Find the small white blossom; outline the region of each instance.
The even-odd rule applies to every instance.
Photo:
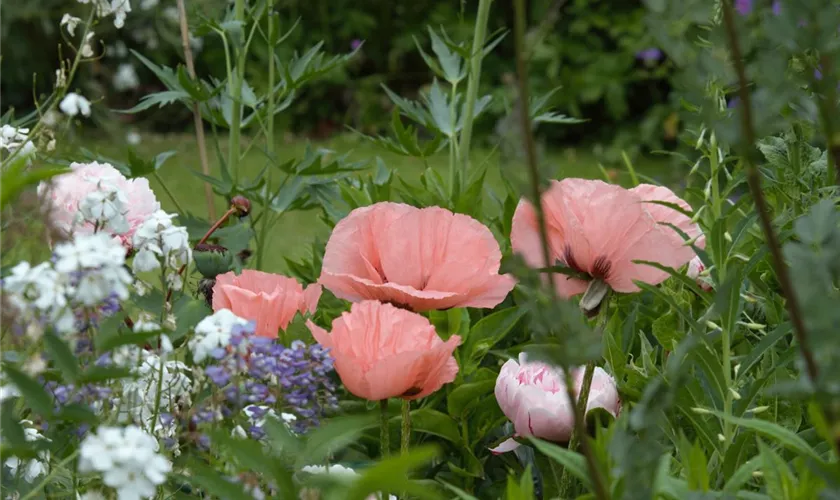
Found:
[[[141,313],[141,314],[137,321],[134,323],[133,330],[134,333],[139,333],[159,331],[161,328],[159,324],[152,319],[148,313]]]
[[[10,275],[3,279],[3,292],[9,303],[23,318],[24,322],[37,322],[45,320],[53,325],[59,332],[64,333],[72,331],[75,325],[75,317],[67,302],[67,277],[53,269],[48,261],[33,267],[26,261],[22,261],[12,268]]]
[[[159,0],[143,0],[140,5],[141,9],[145,10],[149,10],[159,5]]]
[[[81,52],[82,57],[88,58],[92,58],[94,55],[93,45],[92,45],[95,34],[92,30],[87,32],[82,43]]]
[[[162,13],[164,18],[168,21],[174,24],[179,22],[179,14],[178,9],[174,6],[170,6],[163,9]]]
[[[312,474],[324,474],[326,473],[346,477],[357,477],[359,474],[353,469],[349,467],[346,467],[340,464],[333,464],[328,467],[321,465],[312,465],[304,466],[300,471]]]
[[[191,403],[192,382],[188,375],[192,372],[184,363],[177,361],[167,361],[158,355],[142,349],[132,349],[127,355],[113,356],[113,361],[131,361],[132,371],[135,378],[124,383],[122,391],[117,401],[119,422],[132,422],[140,424],[147,429],[151,429],[157,408],[157,415],[173,412],[177,405],[182,404],[188,407]],[[160,420],[155,426],[155,433],[160,437],[173,437],[177,431],[174,421],[165,426]],[[140,362],[133,361],[139,358]]]
[[[0,129],[0,149],[4,149],[10,153],[20,150],[20,155],[25,156],[29,155],[37,151],[34,145],[28,137],[29,128],[17,128],[10,125],[3,125]]]
[[[59,105],[61,111],[70,116],[74,116],[81,114],[84,116],[90,116],[91,110],[91,103],[84,97],[75,93],[68,93],[63,99]]]
[[[126,142],[129,144],[134,146],[139,145],[142,141],[142,137],[137,131],[133,131],[128,132],[126,136]]]
[[[76,500],[107,500],[105,495],[98,491],[92,491],[81,494],[76,491]]]
[[[137,88],[140,84],[140,81],[136,71],[133,65],[129,63],[121,63],[118,67],[113,79],[113,84],[115,89],[120,92]]]
[[[227,309],[221,309],[211,315],[204,318],[195,326],[195,335],[188,341],[187,345],[193,355],[193,360],[197,363],[199,363],[209,356],[210,352],[219,347],[228,347],[232,335],[232,331],[235,326],[244,326],[248,324],[248,321],[235,315],[234,313]]]
[[[38,458],[34,458],[27,461],[22,461],[17,457],[13,456],[6,459],[4,465],[9,468],[13,475],[21,473],[25,481],[32,483],[40,476],[49,473],[49,465],[50,455],[49,451],[42,451],[38,453]],[[32,422],[28,420],[23,420],[19,423],[24,427],[24,434],[26,441],[30,442],[47,439],[37,430],[31,427]]]
[[[77,234],[73,241],[62,243],[56,246],[54,251],[56,259],[55,268],[60,273],[82,272],[77,283],[70,292],[74,299],[87,306],[93,306],[112,296],[124,300],[128,298],[132,277],[124,267],[125,261],[125,250],[117,239],[113,239],[103,233],[97,233],[90,235]]]
[[[132,263],[132,268],[136,273],[145,272],[164,267],[166,271],[166,278],[168,286],[175,290],[181,289],[183,285],[179,272],[180,268],[192,261],[192,253],[186,228],[173,225],[171,220],[174,216],[161,211],[157,211],[137,229],[133,237],[133,247],[138,251]]]
[[[73,36],[75,35],[75,30],[78,25],[82,21],[80,18],[72,16],[69,14],[65,13],[62,18],[60,22],[60,26],[65,28],[70,35]]]
[[[56,77],[55,88],[62,88],[66,86],[67,82],[66,73],[63,67],[55,70]],[[46,114],[44,118],[45,120],[45,124],[49,127],[56,125],[58,121],[56,119],[52,125],[46,122]],[[47,114],[55,112],[51,109]]]
[[[127,15],[132,9],[129,0],[112,0],[111,3],[110,8],[115,17],[114,20],[114,25],[117,29],[121,29],[124,25]]]
[[[134,500],[154,497],[157,491],[157,486],[164,482],[173,465],[162,455],[158,453],[159,447],[157,440],[153,436],[133,424],[123,428],[102,426],[94,433],[89,433],[81,443],[79,466],[80,472],[97,472],[101,474],[104,484],[116,490],[118,500]]]

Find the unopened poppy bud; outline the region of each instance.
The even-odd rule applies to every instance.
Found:
[[[230,271],[233,265],[233,259],[228,249],[222,246],[218,245],[202,243],[195,246],[193,255],[196,266],[200,273],[206,278],[214,278],[218,275]]]
[[[241,217],[247,216],[250,212],[251,206],[250,201],[242,195],[238,195],[233,197],[231,201],[231,206],[236,208],[238,216]]]

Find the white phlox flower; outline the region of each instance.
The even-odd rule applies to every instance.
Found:
[[[111,0],[110,9],[114,16],[114,25],[117,29],[121,29],[124,26],[127,15],[131,10],[130,0]]]
[[[101,233],[88,235],[80,234],[74,236],[73,241],[62,243],[56,246],[54,252],[56,258],[55,269],[61,273],[75,273],[79,276],[77,282],[71,286],[70,294],[76,300],[86,306],[93,306],[112,296],[124,300],[129,297],[129,287],[134,280],[125,268],[125,250],[118,240]]]
[[[180,268],[190,263],[192,259],[192,253],[186,228],[173,225],[171,219],[175,216],[158,210],[136,230],[132,243],[137,252],[132,263],[132,268],[136,273],[152,271],[163,266],[166,272],[166,279],[169,286],[176,290],[180,289],[183,285],[179,272]]]
[[[8,458],[4,461],[4,465],[9,468],[13,475],[20,473],[27,483],[33,483],[39,476],[48,474],[50,455],[49,451],[40,451],[37,458],[24,461],[14,456]],[[30,442],[47,439],[36,429],[31,427],[32,422],[28,420],[23,420],[19,423],[24,427],[24,434],[26,441]]]
[[[85,36],[82,42],[81,51],[82,57],[89,58],[94,57],[93,41],[95,34],[91,29]]]
[[[53,325],[61,333],[68,333],[74,330],[75,324],[75,317],[68,303],[67,296],[68,290],[66,277],[52,268],[49,262],[45,262],[33,267],[27,261],[22,261],[12,268],[10,275],[2,280],[3,293],[11,307],[22,317],[21,323],[29,322],[36,323],[43,321]]]
[[[248,321],[235,315],[234,313],[227,309],[221,309],[211,315],[204,318],[195,326],[195,333],[192,338],[188,341],[187,345],[193,356],[193,360],[197,363],[201,362],[209,356],[210,352],[217,348],[228,346],[235,326],[244,326],[248,324]]]
[[[156,494],[158,485],[163,484],[172,467],[171,462],[158,452],[159,445],[155,437],[133,424],[123,428],[105,426],[101,427],[94,433],[89,433],[81,443],[79,465],[80,472],[95,472],[100,473],[104,484],[116,490],[118,500],[134,500],[150,498]]]
[[[84,116],[90,116],[91,110],[91,103],[84,97],[76,93],[68,93],[62,100],[58,108],[64,113],[71,117],[80,114]]]

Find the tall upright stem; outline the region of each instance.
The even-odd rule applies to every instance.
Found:
[[[541,244],[544,260],[548,266],[551,262],[544,212],[541,201],[540,178],[528,108],[527,67],[524,56],[525,50],[524,41],[526,20],[524,0],[513,0],[515,12],[515,34],[517,80],[520,105],[520,116],[533,198],[539,226]],[[581,449],[587,463],[589,473],[594,490],[595,497],[601,500],[607,500],[609,496],[599,467],[588,440],[584,438],[581,442]],[[562,367],[566,384],[567,395],[574,415],[575,432],[583,437],[585,431],[583,419],[574,394],[572,377],[567,367]],[[553,273],[546,273],[549,284],[549,292],[553,300],[557,299]]]
[[[390,434],[389,429],[388,406],[388,399],[380,400],[380,439],[381,457],[387,457],[390,453],[390,445],[389,440]]]
[[[244,39],[239,45],[239,51],[236,55],[235,64],[231,78],[231,82],[230,86],[231,90],[232,109],[229,142],[228,168],[232,174],[234,183],[238,184],[239,175],[238,168],[240,153],[241,121],[242,106],[241,101],[242,88],[244,75],[244,69],[246,58]],[[242,23],[243,36],[244,38],[245,8],[245,0],[235,0],[234,12],[235,20]]]
[[[840,185],[840,133],[837,132],[834,127],[837,110],[837,95],[834,81],[830,78],[833,76],[833,62],[831,57],[823,55],[820,59],[820,63],[822,67],[823,75],[822,87],[824,88],[824,94],[820,102],[819,97],[817,103],[819,107],[828,149],[829,153],[828,157],[827,180],[828,185],[835,183]]]
[[[730,0],[725,0],[722,4],[724,23],[730,47],[732,63],[738,77],[741,125],[744,138],[744,160],[746,164],[746,176],[749,187],[771,255],[773,267],[785,298],[785,302],[800,352],[805,366],[806,374],[812,383],[817,383],[819,370],[811,348],[797,296],[793,287],[783,255],[780,243],[773,227],[769,208],[762,192],[760,174],[754,162],[756,138],[751,108],[751,101],[746,74],[732,6]],[[823,407],[823,411],[830,428],[834,428],[835,422],[834,412]],[[836,437],[832,444],[836,453],[840,448],[840,441]]]
[[[480,0],[479,3],[473,38],[469,77],[465,105],[464,125],[460,135],[461,174],[465,175],[468,170],[471,140],[473,125],[473,116],[479,88],[484,46],[490,8],[493,0]]]
[[[179,14],[181,37],[185,61],[188,73],[191,79],[195,81],[196,75],[189,36],[186,8],[185,7],[185,0],[177,0],[177,6]],[[206,176],[210,176],[209,164],[206,149],[206,144],[202,119],[200,109],[200,105],[197,101],[193,101],[193,113],[197,144],[202,173]],[[211,186],[208,182],[204,182],[204,188],[207,207],[208,218],[212,220],[216,218],[216,214],[213,199],[213,194]]]
[[[408,454],[410,442],[411,425],[410,408],[410,400],[402,400],[402,405],[401,440],[401,455],[405,455]]]

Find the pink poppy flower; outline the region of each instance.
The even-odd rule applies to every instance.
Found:
[[[574,425],[574,415],[568,397],[562,371],[542,362],[527,362],[524,352],[519,358],[519,362],[511,359],[504,364],[496,381],[495,394],[498,403],[503,412],[514,424],[516,436],[533,436],[556,442],[566,442],[570,439]],[[612,377],[600,367],[596,367],[592,379],[586,413],[596,408],[602,408],[614,416],[618,416],[621,406],[616,386]],[[514,450],[519,444],[513,439],[508,439],[492,450],[495,454]],[[583,381],[584,367],[574,370],[575,395],[578,394]]]
[[[458,371],[458,365],[452,354],[462,339],[455,334],[445,342],[439,338],[433,325],[424,316],[376,301],[364,301],[352,305],[350,312],[345,312],[333,321],[331,334],[308,320],[307,325],[315,338],[321,345],[330,349],[330,354],[335,360],[335,368],[347,389],[356,396],[370,400],[379,400],[395,397],[411,400],[424,397],[438,390],[445,384],[453,381]]]
[[[369,299],[392,303],[417,311],[458,307],[492,308],[501,302],[515,285],[514,277],[499,274],[501,255],[498,243],[489,229],[471,217],[453,213],[439,207],[417,208],[402,204],[385,202],[354,210],[336,225],[327,244],[319,282],[340,298],[354,302]]]
[[[118,235],[125,247],[130,248],[132,237],[138,227],[160,209],[160,205],[146,178],[127,179],[111,164],[92,162],[90,163],[74,163],[70,165],[72,172],[55,177],[48,183],[42,182],[38,189],[39,194],[45,195],[52,208],[51,219],[57,227],[68,233],[73,232],[84,234],[94,233],[94,226],[89,223],[80,224],[77,220],[80,202],[90,193],[98,190],[99,183],[104,182],[119,189],[126,198],[126,206],[128,210],[125,217],[129,227],[128,232]]]
[[[630,190],[600,181],[571,178],[553,182],[542,198],[553,266],[559,262],[573,270],[587,274],[590,278],[602,280],[616,292],[626,293],[640,291],[633,281],[657,284],[669,277],[668,273],[647,265],[634,263],[635,260],[651,261],[677,269],[689,262],[695,254],[693,250],[674,229],[664,224],[671,224],[681,229],[692,239],[701,234],[698,226],[682,213],[665,206],[646,202],[659,201],[675,203],[688,210],[690,206],[667,188],[648,185],[642,185]],[[535,209],[530,202],[522,199],[513,216],[511,235],[512,248],[532,267],[545,267]],[[557,292],[564,299],[586,292],[589,281],[558,274],[555,280]]]
[[[280,275],[251,270],[243,270],[240,275],[230,272],[217,276],[213,291],[212,305],[214,311],[228,309],[238,316],[256,322],[256,335],[271,338],[276,338],[280,329],[285,330],[297,312],[310,314],[315,312],[322,290],[320,285],[314,284],[304,288],[294,279]]]

